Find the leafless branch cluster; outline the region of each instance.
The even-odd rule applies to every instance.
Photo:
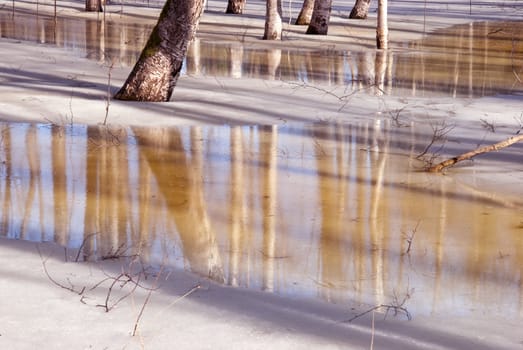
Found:
[[[447,139],[447,136],[454,127],[454,125],[448,124],[444,121],[440,123],[431,124],[432,132],[431,139],[425,147],[415,158],[419,160],[423,160],[426,164],[427,167],[430,167],[439,156],[439,152],[443,149]],[[437,144],[440,144],[438,148],[434,150],[430,150]]]
[[[481,125],[483,128],[489,132],[495,133],[495,126],[493,122],[490,122],[485,119],[480,119]]]
[[[309,84],[304,81],[298,82],[300,83],[294,82],[287,82],[287,84],[294,86],[295,90],[302,88],[306,88],[315,90],[321,92],[326,95],[333,97],[339,100],[342,104],[338,110],[339,111],[343,110],[347,105],[350,101],[350,98],[356,94],[362,89],[355,89],[349,92],[342,95],[335,93],[336,87],[330,90],[317,86]],[[368,89],[373,87],[373,85],[370,86],[363,89]]]
[[[66,279],[67,283],[61,282],[50,274],[47,265],[48,258],[44,257],[38,245],[36,246],[41,259],[45,275],[53,284],[80,296],[80,302],[84,304],[102,308],[106,312],[113,310],[116,306],[129,297],[139,289],[147,291],[147,296],[142,306],[133,328],[133,336],[135,335],[140,319],[148,303],[153,291],[158,289],[157,283],[160,276],[162,274],[163,266],[156,275],[156,278],[152,287],[148,287],[141,282],[147,278],[149,273],[137,254],[132,257],[127,265],[123,265],[120,273],[114,274],[103,271],[105,277],[91,286],[86,285],[80,286],[74,285],[69,278]],[[118,251],[123,254],[128,250],[127,248],[119,247],[110,254],[106,259],[116,259],[130,256],[117,256]],[[96,301],[97,297],[93,293],[101,290],[103,296],[101,301]],[[78,253],[75,260],[79,261],[80,253]],[[96,234],[89,235],[89,238]]]
[[[394,289],[393,293],[393,297],[391,303],[387,304],[381,304],[370,308],[365,311],[358,314],[349,319],[342,321],[342,323],[349,323],[361,317],[374,311],[381,310],[385,310],[384,319],[386,319],[390,312],[396,317],[401,314],[405,316],[408,320],[412,320],[412,315],[408,310],[405,305],[410,298],[415,289],[407,287],[406,291],[400,298]]]

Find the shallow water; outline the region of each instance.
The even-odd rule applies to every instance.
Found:
[[[212,43],[196,40],[189,49],[184,74],[221,77],[275,79],[285,81],[337,85],[343,85],[352,90],[363,90],[378,86],[385,94],[466,97],[475,97],[499,94],[523,94],[523,22],[478,22],[464,25],[459,25],[427,34],[422,40],[406,43],[401,47],[387,53],[371,51],[361,52],[341,51],[334,49],[310,50],[254,49],[239,42]],[[53,17],[14,13],[4,10],[0,12],[0,37],[55,45],[72,51],[81,56],[100,61],[109,61],[119,65],[130,66],[134,65],[153,27],[139,24],[123,24],[108,20],[99,15],[99,20],[89,20],[77,18],[57,18],[56,24]]]
[[[53,241],[72,248],[80,248],[85,259],[92,260],[115,255],[139,254],[146,263],[182,268],[225,284],[269,291],[292,296],[317,298],[345,305],[350,303],[389,304],[410,295],[404,306],[415,315],[426,314],[499,315],[511,319],[523,318],[523,204],[518,197],[512,198],[472,187],[475,171],[470,171],[465,183],[455,178],[419,172],[411,156],[424,148],[429,130],[420,127],[398,128],[378,119],[374,123],[239,127],[108,128],[103,126],[56,126],[36,124],[0,124],[0,235],[12,238],[37,241]]]

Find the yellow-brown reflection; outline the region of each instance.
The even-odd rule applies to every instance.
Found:
[[[181,243],[184,257],[192,271],[209,277],[218,281],[223,281],[223,269],[220,253],[218,249],[216,236],[207,211],[207,203],[204,197],[203,150],[203,140],[200,127],[192,127],[190,131],[190,147],[184,146],[182,139],[182,131],[178,129],[164,130],[160,129],[134,128],[133,131],[137,138],[140,151],[140,156],[144,158],[154,175],[158,190],[165,202],[167,215],[174,220]]]
[[[86,163],[86,193],[84,218],[85,236],[84,254],[86,259],[110,257],[120,255],[128,255],[133,253],[128,251],[128,237],[129,230],[128,226],[133,224],[130,220],[130,213],[127,204],[129,200],[129,190],[127,162],[127,148],[120,145],[121,140],[126,138],[126,130],[114,130],[101,126],[87,126]],[[66,172],[66,166],[55,170],[65,176]],[[133,242],[131,246],[135,248],[140,242]],[[62,169],[61,173],[58,169]]]
[[[31,15],[17,12],[14,17],[8,11],[0,10],[0,32],[3,37],[36,42],[44,44],[51,44],[80,53],[93,60],[117,62],[124,66],[132,66],[138,58],[152,29],[152,25],[121,23],[105,20],[101,16],[98,20],[60,17],[56,18],[44,15]]]
[[[278,216],[276,211],[277,201],[277,151],[278,137],[277,126],[261,127],[260,140],[261,166],[259,170],[261,184],[260,193],[262,200],[262,232],[263,238],[262,243],[263,265],[263,276],[262,289],[269,291],[274,291],[275,275],[275,260],[278,258],[276,254],[276,220]]]
[[[244,286],[282,293],[312,295],[335,302],[351,300],[375,304],[392,302],[394,295],[400,298],[411,288],[416,289],[408,304],[410,311],[422,313],[441,312],[459,313],[490,312],[516,318],[522,316],[522,287],[520,279],[523,264],[522,215],[521,201],[498,194],[499,200],[490,199],[478,190],[458,184],[450,178],[411,171],[407,155],[426,140],[428,135],[414,125],[409,129],[392,127],[386,122],[378,120],[372,123],[252,127],[129,128],[117,129],[98,126],[53,127],[23,124],[1,124],[0,163],[0,235],[41,241],[51,239],[61,244],[81,248],[86,259],[138,254],[144,262],[182,268],[234,286]],[[414,239],[408,251],[407,237]]]
[[[188,52],[185,68],[187,74],[222,77],[274,79],[293,82],[297,81],[314,84],[344,85],[352,89],[373,90],[379,94],[415,95],[440,94],[456,97],[471,97],[523,91],[523,22],[476,22],[469,24],[455,26],[427,34],[422,40],[407,43],[401,51],[393,53],[373,52],[354,52],[330,50],[302,50],[256,49],[245,47],[239,42],[212,43],[197,39],[191,45]],[[136,61],[153,26],[133,23],[116,23],[101,17],[97,20],[58,18],[56,22],[52,17],[17,13],[13,17],[10,11],[0,10],[0,33],[5,37],[51,44],[78,52],[93,60],[114,62],[126,66],[132,66]]]

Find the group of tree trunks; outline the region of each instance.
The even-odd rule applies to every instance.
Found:
[[[115,95],[114,99],[127,100],[161,102],[170,100],[182,67],[189,43],[193,39],[202,13],[205,0],[167,0],[156,25],[152,32],[148,41],[132,71],[123,86]],[[332,4],[332,0],[304,0],[303,7],[296,23],[309,25],[307,34],[327,34]],[[280,40],[282,32],[282,7],[281,0],[267,0],[265,29],[263,39],[270,40]],[[246,0],[228,0],[226,13],[237,14],[243,13]],[[361,18],[365,18],[371,0],[356,0],[355,7]],[[104,0],[86,0],[86,11],[101,11]]]
[[[167,0],[158,20],[138,61],[121,89],[115,95],[115,99],[126,100],[160,102],[169,101],[181,71],[182,65],[187,53],[188,46],[195,34],[203,8],[205,0]],[[304,0],[302,9],[296,21],[300,25],[308,25],[307,34],[327,34],[329,21],[332,5],[332,0]],[[282,24],[282,7],[281,0],[267,0],[266,11],[266,21],[263,39],[272,40],[281,40]],[[444,161],[429,168],[428,171],[438,172],[463,160],[469,159],[479,154],[506,147],[512,144],[523,140],[523,136],[519,135],[492,145],[481,148]],[[378,0],[378,14],[376,38],[378,49],[388,49],[387,0]],[[371,0],[357,0],[349,18],[366,19]],[[227,13],[242,14],[246,0],[228,0]],[[86,11],[103,11],[104,0],[86,0]]]

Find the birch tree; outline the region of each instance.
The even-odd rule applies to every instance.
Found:
[[[263,38],[265,40],[281,40],[282,30],[282,11],[281,0],[267,0],[266,7],[266,13],[265,30]]]
[[[367,18],[371,0],[356,0],[355,4],[349,16],[349,18],[354,19],[365,19]]]
[[[295,22],[295,25],[309,25],[311,20],[314,7],[314,0],[304,0],[301,11],[300,12]]]
[[[246,0],[228,0],[228,5],[226,11],[227,14],[242,14],[245,6]]]
[[[310,23],[306,32],[308,34],[315,34],[326,35],[328,32],[328,28],[332,6],[332,0],[315,0],[314,5],[312,16]]]
[[[106,1],[100,0],[86,0],[85,3],[85,10],[88,12],[103,12],[103,6],[105,2]]]
[[[387,0],[378,0],[378,6],[377,29],[377,36],[376,34],[377,48],[380,49],[388,49],[388,20],[387,16],[388,6]]]
[[[189,43],[193,39],[203,10],[204,0],[167,0],[158,21],[149,38],[147,43],[127,80],[115,96],[114,99],[157,102],[169,101],[181,71],[183,62],[186,56]]]

